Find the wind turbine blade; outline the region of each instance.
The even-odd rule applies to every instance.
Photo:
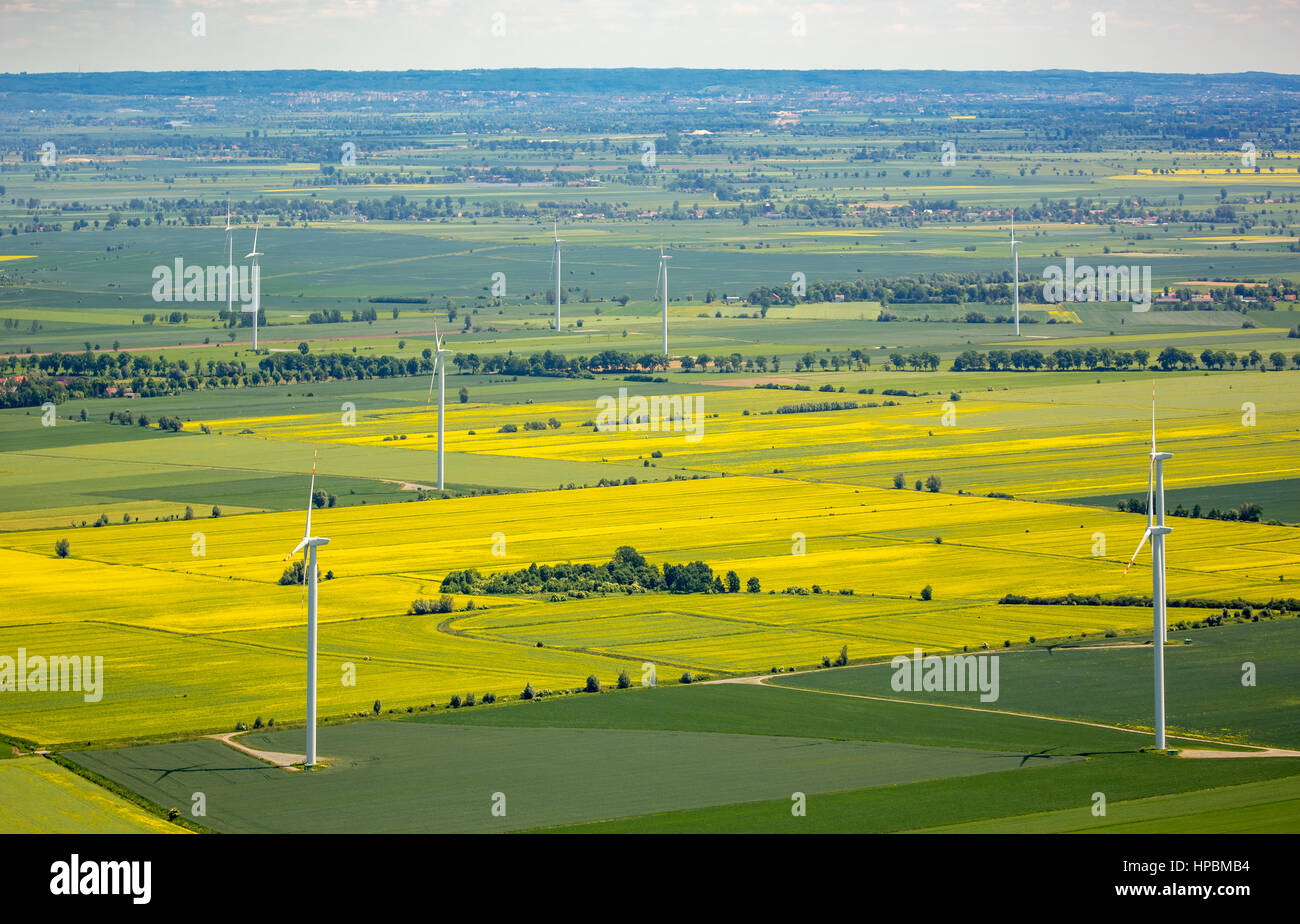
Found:
[[[314,493],[314,480],[316,472],[316,466],[317,454],[314,452],[313,461],[313,466],[310,484],[307,510],[306,527],[304,535],[304,541],[311,536],[311,521]]]
[[[1149,467],[1148,496],[1147,494],[1148,528],[1155,523],[1154,512],[1154,476],[1156,447],[1155,436],[1156,423],[1155,382],[1152,382],[1152,424],[1151,447],[1151,459]]]
[[[1141,542],[1126,566],[1124,574],[1126,575],[1135,562],[1142,549],[1145,545],[1151,533],[1150,527],[1144,533],[1142,537]]]
[[[1148,490],[1147,494],[1146,503],[1148,525],[1149,530],[1154,523],[1154,468],[1155,464],[1153,459],[1149,466]]]
[[[1156,405],[1155,382],[1153,379],[1152,388],[1152,421],[1151,444],[1151,450],[1154,455],[1156,449]]]
[[[434,355],[433,371],[430,382],[429,391],[426,401],[426,409],[430,406],[434,384],[436,380],[440,357],[436,351]]]

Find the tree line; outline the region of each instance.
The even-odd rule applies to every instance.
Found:
[[[1154,365],[1149,365],[1150,351],[1143,349],[1125,351],[1104,347],[1061,349],[1048,353],[1032,348],[1016,350],[993,350],[985,353],[972,349],[965,350],[955,358],[951,367],[953,371],[1058,370],[1113,370],[1158,368],[1162,371],[1203,368],[1211,370],[1263,368],[1267,366],[1279,371],[1287,367],[1288,359],[1284,353],[1275,351],[1266,358],[1256,349],[1244,354],[1207,348],[1198,356],[1180,348],[1169,346],[1156,355]],[[1289,358],[1292,364],[1300,369],[1300,351]]]

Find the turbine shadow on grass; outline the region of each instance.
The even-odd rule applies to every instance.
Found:
[[[200,764],[196,764],[183,767],[173,768],[142,768],[142,769],[160,774],[153,782],[159,782],[174,773],[195,773],[244,771],[250,770],[258,771],[274,769],[269,767],[252,767],[248,766],[236,767],[213,767]]]
[[[1023,755],[1018,766],[1022,767],[1030,760],[1034,758],[1045,759],[1052,759],[1054,755],[1047,753],[1050,751],[1055,750],[1056,746],[1052,746],[1037,752]]]

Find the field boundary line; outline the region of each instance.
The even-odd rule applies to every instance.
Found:
[[[904,704],[926,706],[1034,719],[1093,727],[1142,735],[1151,734],[1150,730],[1134,728],[1085,720],[1006,710],[942,703],[824,690],[786,685],[774,685],[766,682],[769,678],[761,676],[753,679],[744,679],[751,685],[819,694]],[[1191,758],[1226,757],[1300,757],[1300,751],[1253,745],[1246,745],[1220,740],[1177,735],[1173,737],[1237,748],[1252,748],[1248,751],[1222,751],[1202,749],[1179,749],[1179,755]]]

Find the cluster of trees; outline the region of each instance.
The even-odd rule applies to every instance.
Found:
[[[1011,271],[1003,271],[986,276],[978,273],[943,273],[906,277],[847,280],[811,281],[806,283],[804,295],[796,295],[791,284],[787,283],[772,287],[762,286],[751,291],[747,299],[750,303],[765,308],[774,304],[793,305],[804,302],[862,301],[877,302],[883,307],[897,303],[924,304],[948,304],[1012,302],[1012,287]],[[1021,302],[1034,302],[1042,299],[1042,285],[1021,282]]]
[[[450,613],[454,611],[454,598],[448,594],[442,594],[437,600],[427,599],[414,599],[408,609],[408,614],[421,615]]]
[[[964,351],[953,360],[952,371],[1051,370],[1120,370],[1132,368],[1145,369],[1150,368],[1151,353],[1147,350],[1120,351],[1107,347],[1093,347],[1086,349],[1059,349],[1049,354],[1036,349],[994,350],[984,353],[971,349]],[[1155,358],[1154,366],[1163,371],[1199,368],[1211,369],[1260,368],[1265,367],[1265,357],[1256,349],[1242,356],[1232,351],[1205,349],[1197,356],[1180,348],[1170,346],[1163,349]],[[1277,371],[1286,368],[1288,360],[1282,352],[1274,352],[1267,358],[1267,365]],[[1293,364],[1300,368],[1300,352],[1290,357]]]
[[[124,411],[109,411],[108,422],[126,426],[135,425],[146,428],[151,425],[151,420],[147,415],[141,414],[138,418],[129,410]],[[162,415],[156,422],[158,429],[163,431],[180,432],[183,428],[183,423],[179,418]],[[82,421],[89,419],[84,409],[80,412]]]
[[[528,355],[510,353],[481,356],[475,353],[456,354],[452,361],[459,371],[474,374],[528,375],[589,378],[597,374],[619,373],[639,376],[633,381],[646,381],[645,374],[668,369],[669,357],[658,353],[637,354],[609,349],[591,356],[568,357],[550,350]],[[778,357],[756,356],[748,359],[739,353],[714,356],[703,354],[681,357],[682,371],[692,371],[698,367],[701,371],[730,372],[746,370],[768,371],[769,366],[776,372],[781,368]],[[834,361],[837,369],[846,362],[837,356]],[[808,368],[812,368],[813,358],[810,353],[807,358]],[[830,362],[824,358],[821,362],[823,368]],[[864,356],[866,351],[854,351]]]
[[[1229,508],[1222,511],[1215,507],[1203,514],[1199,503],[1194,505],[1189,512],[1181,503],[1170,512],[1172,516],[1246,522],[1260,522],[1263,514],[1262,507],[1258,504],[1251,502],[1245,502],[1238,509]],[[1131,498],[1118,500],[1117,507],[1120,512],[1147,514],[1147,498]]]
[[[860,371],[870,366],[869,350],[855,348],[849,350],[845,356],[831,352],[826,355],[814,356],[811,351],[796,359],[794,372],[814,371],[819,367],[824,371],[829,368],[837,372],[843,367],[853,368]],[[779,371],[779,360],[773,356],[774,371]],[[761,364],[758,371],[765,371]]]
[[[819,401],[817,402],[806,402],[778,407],[775,412],[781,414],[815,413],[820,412],[845,410],[859,408],[859,403],[855,401]]]
[[[740,591],[741,579],[735,571],[728,571],[725,576],[715,574],[702,560],[680,564],[666,563],[661,566],[650,563],[631,546],[620,546],[609,562],[599,565],[563,563],[553,565],[532,563],[528,568],[485,576],[474,569],[449,572],[439,588],[445,593],[486,594],[532,594],[545,593],[584,596],[591,593],[635,593],[651,591],[666,591],[672,593],[735,593]],[[752,577],[747,585],[748,592],[759,593],[759,581]]]
[[[930,474],[924,481],[917,479],[914,484],[914,490],[921,491],[923,488],[932,493],[938,493],[942,487],[942,482],[941,477],[936,474]],[[902,473],[898,473],[893,476],[892,482],[893,488],[902,490],[906,488],[907,484],[907,477]]]
[[[305,567],[303,559],[295,558],[289,567],[285,568],[277,583],[281,585],[302,585],[305,581]],[[325,574],[320,576],[320,580],[334,580],[334,574],[332,570],[328,570]]]
[[[933,371],[937,369],[940,363],[940,358],[932,352],[928,351],[912,352],[906,356],[897,352],[890,353],[890,363],[894,369],[901,370],[905,368],[910,368],[914,371],[926,370]]]

